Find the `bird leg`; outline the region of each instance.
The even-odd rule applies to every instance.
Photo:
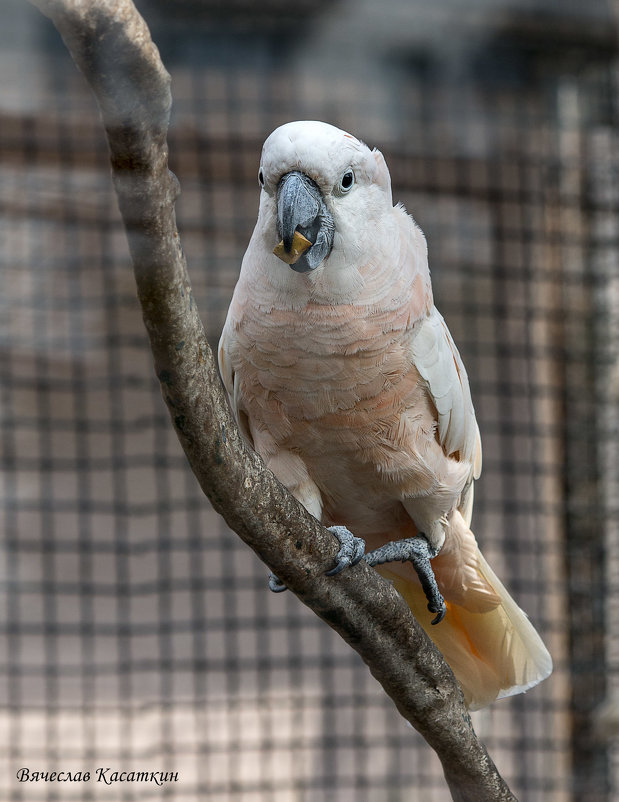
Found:
[[[336,557],[336,565],[330,570],[326,572],[326,576],[332,576],[337,574],[347,567],[356,564],[364,557],[365,549],[365,541],[361,538],[354,536],[345,526],[338,525],[327,527],[329,531],[336,536],[340,544],[340,548]]]
[[[369,565],[374,566],[397,561],[410,561],[414,567],[428,601],[428,610],[437,615],[431,622],[434,626],[444,619],[446,611],[445,601],[438,587],[434,573],[430,562],[439,552],[431,546],[424,534],[418,536],[397,541],[390,541],[379,548],[365,555],[365,560]]]
[[[365,555],[366,562],[372,567],[395,561],[410,561],[415,569],[427,599],[429,612],[437,614],[431,623],[436,626],[444,618],[446,611],[445,601],[438,587],[430,560],[437,556],[438,551],[432,547],[424,534],[415,537],[389,542],[377,549]],[[341,545],[336,558],[336,565],[325,574],[329,576],[336,575],[350,565],[354,565],[364,557],[365,544],[364,539],[354,536],[345,526],[331,526],[328,530],[335,535]],[[288,588],[274,573],[269,575],[269,589],[274,592],[282,592]]]
[[[365,550],[365,541],[361,538],[355,536],[344,526],[332,526],[327,528],[338,540],[340,544],[340,548],[336,556],[336,564],[333,568],[326,572],[326,576],[332,576],[337,574],[346,568],[357,563],[363,558]],[[282,592],[288,588],[275,574],[271,573],[269,577],[269,589],[273,592]]]

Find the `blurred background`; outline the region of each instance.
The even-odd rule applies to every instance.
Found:
[[[323,119],[382,149],[391,170],[395,200],[403,201],[427,235],[436,299],[467,364],[484,447],[484,471],[477,485],[473,526],[490,562],[541,632],[555,659],[555,673],[541,687],[475,714],[475,726],[517,796],[531,802],[611,802],[619,798],[619,176],[617,5],[610,0],[383,0],[263,0],[142,0],[139,4],[172,77],[171,167],[180,179],[179,226],[198,303],[212,345],[216,343],[257,212],[257,173],[262,142],[275,126],[293,119]],[[23,1],[0,0],[0,329],[2,498],[0,556],[0,800],[206,800],[225,802],[443,802],[449,799],[438,761],[419,736],[407,726],[355,653],[290,594],[270,594],[266,568],[212,511],[188,468],[161,400],[137,303],[127,247],[110,181],[107,152],[94,100],[49,21]],[[178,771],[177,783],[18,783],[20,767],[36,771]]]

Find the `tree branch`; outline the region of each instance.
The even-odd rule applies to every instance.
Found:
[[[473,730],[459,686],[447,664],[412,615],[399,593],[363,561],[334,578],[323,575],[332,566],[337,548],[336,539],[298,504],[242,439],[233,420],[194,301],[176,224],[174,206],[179,190],[177,180],[168,169],[166,137],[171,104],[170,81],[146,25],[130,0],[31,0],[54,24],[97,97],[109,143],[114,183],[127,233],[144,321],[150,340],[157,374],[176,432],[202,489],[224,519],[305,604],[336,630],[361,656],[406,719],[421,733],[438,755],[455,802],[491,802],[515,800]]]

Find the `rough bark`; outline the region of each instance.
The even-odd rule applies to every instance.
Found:
[[[157,376],[177,434],[202,489],[224,519],[305,604],[332,627],[358,652],[404,716],[423,736],[440,758],[453,799],[459,802],[492,802],[515,799],[474,733],[461,691],[450,669],[393,587],[363,562],[333,578],[324,576],[338,550],[335,538],[298,504],[255,454],[244,443],[233,420],[194,301],[176,223],[174,205],[179,192],[178,181],[168,169],[166,137],[171,104],[170,81],[145,23],[130,0],[31,0],[54,23],[75,61],[95,93],[108,137],[114,183],[127,232],[144,322],[150,338]]]

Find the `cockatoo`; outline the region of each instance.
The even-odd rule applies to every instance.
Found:
[[[279,126],[264,143],[258,177],[261,188],[258,219],[245,255],[219,345],[219,368],[239,426],[269,468],[311,514],[330,528],[342,545],[332,574],[363,557],[366,544],[373,550],[364,557],[393,583],[453,669],[471,710],[530,688],[551,674],[552,660],[540,637],[483,557],[470,527],[474,484],[481,471],[481,445],[467,375],[446,323],[434,305],[424,234],[401,205],[393,205],[389,172],[382,154],[344,131],[323,122],[301,121]],[[285,588],[274,575],[269,582],[273,591]]]

